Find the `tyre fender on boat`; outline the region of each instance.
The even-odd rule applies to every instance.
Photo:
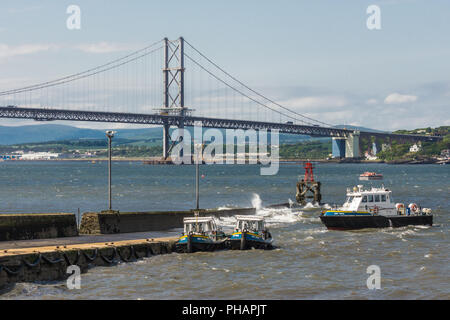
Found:
[[[187,236],[187,253],[192,253],[192,236],[193,235],[189,234]]]
[[[243,231],[242,230],[241,235],[240,250],[245,250],[246,244],[246,236],[245,238],[246,233],[247,232]]]

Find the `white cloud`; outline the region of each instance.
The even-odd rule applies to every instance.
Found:
[[[102,41],[102,42],[95,43],[91,43],[76,45],[75,48],[84,52],[89,53],[107,53],[118,52],[123,51],[134,50],[138,47],[127,44],[110,43]]]
[[[136,50],[141,47],[136,45],[102,42],[96,43],[89,43],[74,45],[53,44],[39,43],[31,44],[13,45],[9,45],[4,43],[0,43],[0,60],[2,59],[14,57],[22,55],[27,55],[47,51],[67,48],[80,50],[87,53],[92,53],[96,54],[101,53],[108,53],[125,51]],[[0,32],[4,30],[0,27]]]
[[[41,9],[41,6],[35,5],[31,5],[33,6],[18,7],[12,8],[8,8],[7,10],[8,14],[21,14],[29,12],[37,11],[37,10]]]
[[[0,42],[0,59],[8,58],[23,55],[33,54],[36,53],[46,51],[59,47],[53,44],[27,44],[15,46],[11,46],[6,44],[1,44]]]
[[[209,95],[211,96],[206,96],[194,97],[194,103],[234,103],[232,102],[236,100],[231,96],[215,96]],[[239,101],[242,102],[248,102],[252,101],[248,98],[243,96],[243,98],[239,97]]]
[[[418,97],[419,96],[411,95],[405,95],[397,93],[392,93],[385,98],[384,103],[387,104],[399,104],[413,102],[417,101]]]
[[[346,106],[348,102],[346,98],[339,96],[307,96],[309,97],[296,98],[288,100],[281,104],[287,107],[302,109],[311,108],[324,108],[342,107]]]

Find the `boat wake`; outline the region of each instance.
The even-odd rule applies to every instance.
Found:
[[[257,209],[255,215],[264,217],[266,222],[266,226],[280,226],[282,225],[296,223],[300,221],[302,217],[300,216],[298,211],[295,211],[289,208],[261,208]],[[217,217],[217,225],[227,228],[236,226],[236,218],[232,216],[227,217]]]
[[[316,203],[312,204],[314,203],[308,203],[304,206],[300,208],[303,210],[313,210],[320,209],[323,207],[320,204]]]
[[[251,200],[252,207],[256,209],[256,215],[264,217],[268,226],[281,226],[300,222],[305,223],[320,223],[319,215],[321,210],[331,208],[328,204],[323,204],[323,205],[308,203],[304,206],[292,206],[293,202],[290,198],[288,200],[291,207],[263,207],[262,203],[263,203],[259,195],[254,193]],[[231,216],[232,217],[221,217],[217,219],[218,225],[228,228],[229,227],[234,227],[236,223],[236,218]],[[222,208],[218,208],[224,210],[229,208],[227,206]]]
[[[295,223],[299,221],[299,217],[298,213],[290,208],[281,208],[277,209],[273,208],[260,208],[262,209],[257,209],[256,214],[265,218],[266,223],[269,225],[291,223]]]

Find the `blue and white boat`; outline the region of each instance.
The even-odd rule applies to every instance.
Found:
[[[201,251],[212,251],[226,248],[226,242],[227,238],[223,231],[219,228],[217,226],[213,217],[191,217],[187,218],[184,218],[184,230],[181,237],[178,240],[175,245],[175,251],[179,253],[191,253]]]
[[[273,247],[272,243],[273,241],[271,234],[265,226],[265,222],[263,217],[246,215],[247,216],[236,216],[237,221],[235,231],[230,237],[228,242],[230,248],[235,250],[260,249],[272,249]]]

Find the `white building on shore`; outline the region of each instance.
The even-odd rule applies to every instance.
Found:
[[[411,146],[409,150],[409,152],[414,153],[421,151],[421,149],[422,149],[420,144],[415,144]]]
[[[43,152],[37,152],[35,153],[26,153],[22,154],[20,159],[23,160],[50,160],[55,159],[59,157],[59,154],[57,153]]]

